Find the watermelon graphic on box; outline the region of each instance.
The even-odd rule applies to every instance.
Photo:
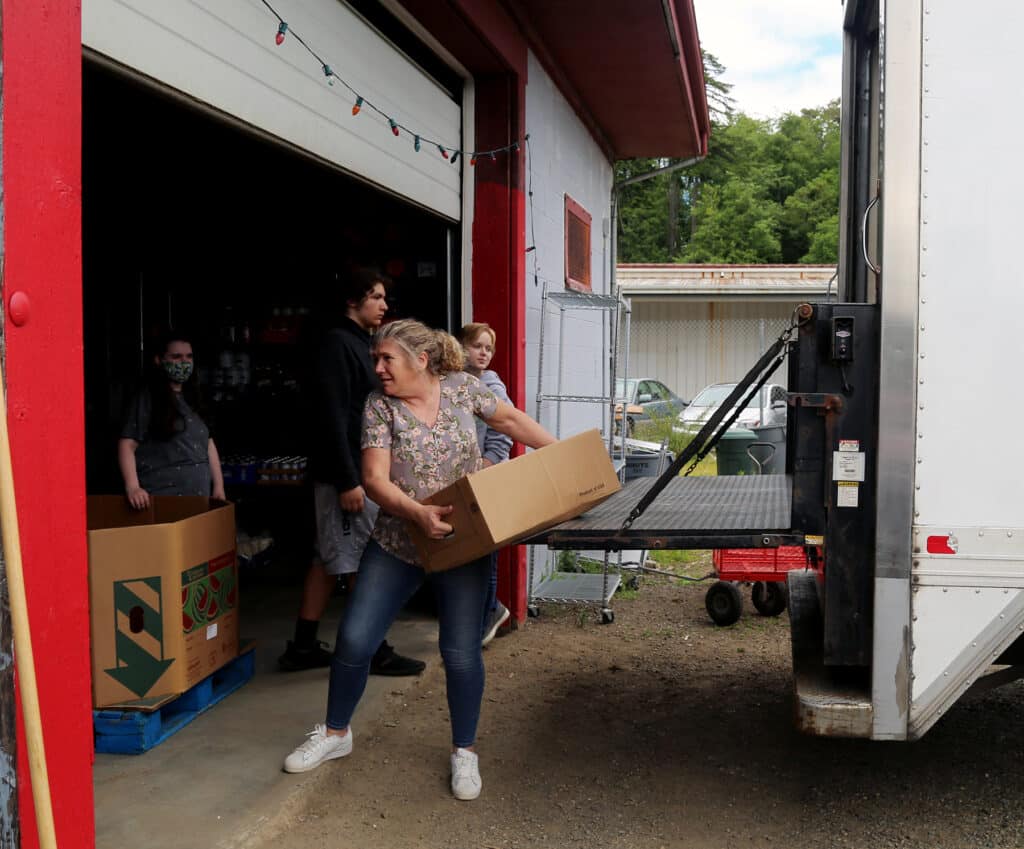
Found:
[[[188,634],[215,621],[223,614],[234,609],[236,602],[236,569],[234,551],[226,555],[188,570],[182,574],[182,588],[181,595],[183,632]]]

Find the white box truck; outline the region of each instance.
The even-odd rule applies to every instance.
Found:
[[[691,458],[684,453],[665,479],[632,481],[601,507],[536,539],[556,548],[650,548],[767,547],[797,542],[825,552],[821,568],[791,573],[788,586],[798,726],[812,734],[898,740],[919,739],[964,693],[1024,676],[1024,466],[1015,431],[1024,425],[1019,378],[1024,344],[1011,325],[1024,315],[1024,289],[1016,275],[1024,225],[1018,39],[1024,28],[1024,5],[1006,1],[971,5],[938,0],[846,0],[843,80],[840,259],[835,300],[803,307],[781,351],[789,350],[789,395],[785,476],[686,479],[677,472]]]

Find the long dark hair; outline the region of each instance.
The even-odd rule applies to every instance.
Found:
[[[156,337],[149,352],[145,375],[145,385],[151,398],[151,415],[149,429],[150,438],[163,441],[171,439],[181,428],[181,418],[176,401],[177,393],[172,389],[170,380],[159,362],[154,362],[154,358],[161,361],[171,343],[178,342],[193,344],[190,336],[185,333],[171,330],[163,333]],[[192,376],[182,385],[181,396],[191,409],[202,419],[204,414],[195,369]]]

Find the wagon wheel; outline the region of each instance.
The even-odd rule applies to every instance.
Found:
[[[716,625],[722,626],[731,625],[739,619],[742,611],[742,599],[739,589],[735,584],[724,581],[719,581],[710,587],[706,594],[705,605],[709,616]]]
[[[752,591],[752,601],[755,608],[762,616],[778,616],[786,609],[786,594],[784,585],[780,582],[755,582]]]

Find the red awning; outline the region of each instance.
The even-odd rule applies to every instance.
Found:
[[[596,135],[603,136],[605,151],[615,158],[667,156],[686,157],[706,154],[709,124],[701,54],[692,0],[522,0],[510,5],[540,61]]]

